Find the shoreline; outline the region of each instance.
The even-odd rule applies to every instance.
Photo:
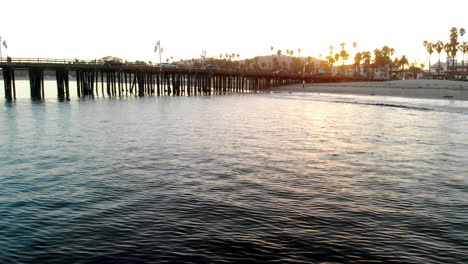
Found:
[[[398,80],[397,81],[371,82],[315,83],[307,83],[303,89],[302,84],[284,86],[268,89],[273,92],[306,93],[319,93],[342,94],[356,95],[377,96],[386,96],[410,98],[429,99],[455,100],[468,101],[468,82],[443,80]]]

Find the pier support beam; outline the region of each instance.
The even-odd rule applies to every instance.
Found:
[[[65,100],[69,101],[69,79],[68,70],[64,69],[65,70],[60,69],[62,70],[56,70],[57,91],[58,99],[61,101]]]
[[[94,96],[94,88],[95,80],[96,80],[95,76],[97,73],[96,71],[88,70],[76,70],[76,71],[77,93],[79,97],[84,96]]]
[[[14,99],[16,99],[16,92],[15,81],[14,68],[8,67],[6,67],[2,69],[3,73],[4,87],[5,95],[5,99],[10,101]]]
[[[29,68],[29,72],[30,90],[30,94],[32,99],[43,99],[44,97],[44,73],[42,68]]]

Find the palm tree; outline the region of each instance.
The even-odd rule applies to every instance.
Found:
[[[452,75],[454,75],[454,72],[456,69],[455,65],[456,57],[458,50],[457,48],[459,43],[458,42],[458,31],[456,27],[453,27],[450,31],[450,44],[451,48],[452,64]]]
[[[409,65],[407,64],[409,63],[408,60],[404,54],[399,61],[399,63],[402,67],[403,75],[403,79],[405,78],[405,74],[404,69],[405,71],[405,65]]]
[[[452,50],[452,47],[450,43],[445,43],[444,46],[444,50],[447,55],[447,69],[446,73],[448,72],[448,68],[450,64],[450,58]]]
[[[340,56],[342,59],[342,63],[344,68],[344,64],[346,60],[347,61],[349,57],[349,54],[343,49],[342,51],[341,49]]]
[[[459,35],[460,35],[462,39],[462,43],[459,48],[462,53],[462,72],[463,74],[464,64],[465,56],[465,52],[463,51],[463,47],[466,46],[466,42],[464,40],[465,30],[464,28],[460,28],[459,31]]]
[[[326,58],[328,62],[328,63],[333,69],[333,65],[335,62],[335,58],[334,60],[333,56],[327,56]]]
[[[426,49],[429,54],[429,75],[431,71],[431,56],[434,50],[434,44],[430,42],[429,43],[426,39],[425,41],[424,39],[423,46],[427,48]]]
[[[352,45],[352,46],[354,50],[355,52],[357,47],[357,42],[353,42]]]
[[[342,51],[341,49],[340,56],[342,59],[342,70],[344,74],[345,68],[345,61],[347,61],[349,57],[349,54],[343,49]]]
[[[360,64],[362,60],[363,59],[362,54],[361,52],[357,52],[355,55],[354,59],[355,71],[356,74],[356,68],[357,70],[357,71],[360,77]]]
[[[364,71],[367,72],[369,71],[369,69],[371,58],[371,52],[369,51],[365,51],[363,52],[362,53],[362,57],[364,61]]]
[[[342,42],[344,43],[340,43],[341,50],[343,51],[345,47],[346,43]],[[340,55],[341,57],[341,53],[340,51]],[[344,66],[344,62],[343,60],[343,64]]]
[[[340,57],[340,54],[338,53],[337,52],[334,56],[335,62],[338,62]]]
[[[434,47],[439,56],[438,61],[438,74],[440,74],[440,55],[444,48],[444,46],[443,42],[439,40],[440,41],[437,41],[434,45]]]
[[[345,61],[349,58],[349,54],[345,51],[345,46],[346,44],[344,42],[340,44],[342,50],[340,51],[339,55],[342,59],[342,71],[344,74],[344,67]]]
[[[277,56],[281,56],[282,54],[282,50],[278,49],[280,50],[277,50]]]
[[[397,56],[393,61],[392,63],[395,68],[395,66],[398,67],[398,70],[401,66],[400,60]]]
[[[391,56],[394,55],[395,51],[394,49],[387,46],[384,46],[381,51],[382,59],[383,59],[382,64],[386,66],[386,74],[388,80],[390,68]]]
[[[337,52],[334,56],[334,60],[337,64],[339,62],[340,54],[338,53]],[[339,73],[339,67],[338,65],[337,67],[338,69],[337,68],[336,72]]]
[[[462,72],[463,74],[464,64],[465,56],[468,52],[468,42],[463,42],[463,43],[459,45],[459,51],[462,52]]]
[[[335,61],[333,53],[334,46],[332,45],[330,45],[329,48],[329,54],[326,58],[328,62],[331,67],[333,73],[333,65],[335,62]]]

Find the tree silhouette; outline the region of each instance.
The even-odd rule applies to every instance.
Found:
[[[424,40],[423,45],[425,48],[426,46],[426,50],[429,54],[429,75],[431,71],[431,56],[434,50],[434,44],[430,42],[429,42],[426,40]]]
[[[441,71],[440,64],[440,55],[443,50],[444,50],[444,46],[443,42],[439,40],[440,41],[438,41],[434,44],[434,48],[438,54],[438,73],[439,75]]]
[[[459,51],[462,52],[462,73],[463,75],[464,65],[464,61],[466,56],[465,56],[468,52],[468,44],[467,42],[463,42],[463,43],[459,45]],[[468,69],[467,70],[468,72]]]
[[[403,75],[403,79],[405,76],[405,65],[408,65],[409,64],[408,60],[404,54],[399,61],[399,65],[403,66],[402,67]]]
[[[462,73],[463,75],[464,66],[465,56],[466,52],[467,44],[464,40],[465,30],[464,28],[460,28],[459,30],[459,34],[461,37],[462,38],[462,42],[459,47],[460,52],[462,52]],[[468,69],[467,70],[468,72]]]
[[[346,44],[344,42],[340,44],[341,50],[343,51],[345,47]],[[343,63],[344,66],[344,61],[342,57]],[[341,57],[341,53],[340,51],[340,55]]]
[[[336,60],[333,54],[333,51],[334,47],[335,46],[331,45],[329,47],[329,54],[326,58],[329,64],[332,68],[333,71],[334,62],[335,64]]]
[[[444,46],[444,50],[447,55],[447,70],[448,72],[448,68],[450,64],[450,56],[452,51],[452,47],[450,43],[445,43]]]
[[[452,59],[452,75],[454,75],[455,67],[456,55],[458,51],[458,31],[456,27],[453,27],[450,31],[450,42],[451,52],[450,52]]]
[[[395,53],[394,49],[387,46],[384,46],[381,50],[377,49],[374,50],[374,54],[375,58],[374,57],[376,68],[377,66],[380,70],[384,70],[386,73],[386,78],[388,79],[390,68],[391,60],[391,56]]]
[[[369,68],[371,60],[371,52],[369,51],[364,51],[363,53],[362,51],[362,56],[364,63],[364,71],[367,73],[369,70]]]
[[[346,60],[347,61],[349,57],[349,55],[344,49],[340,51],[340,56],[342,59],[343,67]]]
[[[326,58],[329,64],[329,65],[333,67],[333,65],[335,62],[335,60],[333,56],[327,56]]]
[[[342,59],[342,73],[344,73],[344,67],[345,61],[347,61],[349,57],[349,54],[346,52],[345,47],[346,44],[344,42],[340,44],[342,50],[340,51],[339,55]]]
[[[355,55],[354,59],[355,73],[357,72],[360,77],[360,64],[363,58],[362,54],[361,52],[357,52]],[[356,70],[357,68],[357,71]]]
[[[340,57],[340,54],[338,53],[337,52],[334,56],[335,62],[338,62]]]
[[[356,50],[357,44],[357,42],[353,42],[352,45],[353,49]],[[355,72],[356,74],[356,64],[354,70]]]

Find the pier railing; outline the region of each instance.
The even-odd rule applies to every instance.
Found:
[[[30,63],[51,64],[70,64],[74,63],[91,64],[95,64],[99,61],[97,60],[88,60],[68,59],[62,59],[42,58],[8,58],[2,60],[2,63]]]
[[[13,58],[9,57],[8,59],[3,59],[0,63],[0,68],[5,67],[14,67],[17,69],[27,69],[30,67],[42,67],[46,70],[54,70],[58,67],[68,67],[67,64],[73,68],[80,68],[80,69],[92,67],[96,67],[108,69],[114,69],[119,70],[123,68],[128,69],[148,69],[175,72],[189,72],[196,71],[232,74],[270,75],[281,76],[290,76],[299,77],[303,75],[300,73],[287,73],[289,72],[275,73],[272,70],[256,69],[255,70],[242,68],[221,68],[217,70],[210,69],[206,69],[202,66],[198,66],[178,64],[174,68],[165,66],[162,67],[158,64],[146,64],[131,62],[122,62],[106,61],[99,59],[91,60],[69,59],[39,58]],[[306,74],[307,77],[312,74]]]

